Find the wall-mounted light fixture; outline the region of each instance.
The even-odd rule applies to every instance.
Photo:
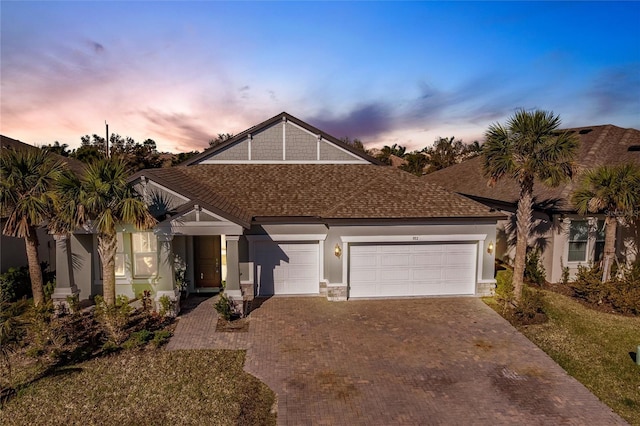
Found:
[[[492,254],[494,249],[494,245],[492,241],[490,241],[488,245],[487,252],[490,254]]]
[[[341,257],[342,251],[342,250],[339,244],[337,242],[334,249],[334,255],[339,258]]]

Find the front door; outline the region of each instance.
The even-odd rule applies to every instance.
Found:
[[[217,288],[221,286],[221,240],[220,236],[198,236],[194,238],[195,250],[195,288]]]

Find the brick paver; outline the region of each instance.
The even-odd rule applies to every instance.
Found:
[[[329,302],[322,298],[275,298],[267,300],[251,313],[249,333],[218,333],[214,332],[216,319],[211,299],[188,299],[195,307],[183,314],[167,349],[207,348],[216,349],[247,349],[245,369],[271,387],[278,394],[278,423],[285,425],[325,425],[348,424],[386,425],[397,424],[529,424],[533,425],[582,424],[604,425],[625,423],[576,380],[567,375],[557,364],[477,298],[438,298]]]

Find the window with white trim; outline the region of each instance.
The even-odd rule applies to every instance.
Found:
[[[117,245],[115,259],[115,276],[120,277],[125,276],[125,263],[124,240],[124,234],[118,231],[117,236]]]
[[[153,232],[137,232],[132,234],[132,249],[133,255],[134,277],[147,277],[156,273],[157,267],[157,239]]]
[[[587,252],[589,233],[589,224],[587,220],[571,220],[569,230],[568,253],[568,262],[587,262]]]

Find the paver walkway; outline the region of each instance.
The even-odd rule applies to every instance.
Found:
[[[211,299],[189,299],[196,306],[181,317],[167,349],[207,348],[247,349],[245,369],[271,387],[278,394],[278,423],[285,425],[327,425],[464,424],[485,425],[508,424],[539,425],[576,424],[605,425],[626,423],[578,382],[569,376],[550,358],[477,298],[439,298],[329,302],[322,298],[275,298],[267,300],[251,313],[249,333],[214,333],[216,316]]]

